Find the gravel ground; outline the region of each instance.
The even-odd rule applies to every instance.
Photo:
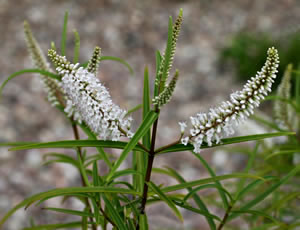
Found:
[[[153,81],[155,57],[155,50],[164,50],[167,33],[168,15],[175,17],[181,7],[184,11],[184,20],[181,34],[178,43],[175,65],[180,71],[180,77],[174,97],[161,113],[161,119],[159,128],[158,145],[174,140],[178,135],[177,121],[186,119],[200,110],[206,110],[210,105],[214,105],[225,99],[232,91],[241,87],[233,82],[230,72],[219,73],[216,63],[220,48],[229,41],[233,34],[239,30],[258,31],[267,31],[276,36],[280,36],[283,32],[295,29],[299,21],[300,1],[292,0],[263,1],[259,0],[226,0],[222,1],[182,0],[165,1],[111,0],[70,1],[52,0],[37,1],[29,0],[18,1],[14,0],[0,0],[0,31],[1,37],[0,54],[0,78],[1,82],[10,74],[21,69],[32,67],[31,62],[27,52],[23,34],[23,21],[27,20],[30,24],[34,34],[45,53],[52,40],[59,48],[64,11],[69,10],[69,23],[67,56],[72,57],[73,40],[72,29],[76,28],[81,36],[81,51],[80,62],[89,59],[95,45],[101,46],[103,55],[119,56],[129,62],[135,71],[135,75],[131,76],[123,66],[108,61],[101,63],[99,77],[110,90],[114,100],[124,108],[131,108],[141,102],[144,66],[149,65],[151,80]],[[4,90],[0,106],[0,141],[48,141],[72,139],[72,131],[66,119],[45,101],[45,96],[37,82],[38,76],[25,75],[10,82]],[[42,166],[43,156],[48,150],[36,150],[13,152],[8,152],[6,148],[0,148],[0,216],[27,196],[52,188],[80,185],[80,177],[74,169],[65,165],[58,164]],[[185,220],[184,224],[177,221],[170,211],[163,204],[148,208],[151,229],[208,229],[202,218],[183,210]],[[188,180],[208,176],[191,154],[179,153],[158,157],[155,162],[155,166],[168,166],[174,168]],[[30,216],[34,216],[37,223],[55,223],[70,218],[63,215],[56,215],[50,212],[42,211],[39,206],[17,212],[7,223],[4,229],[11,230],[18,230],[28,225]],[[225,155],[210,154],[210,150],[202,153],[208,161],[213,156],[212,161],[221,173],[241,168],[243,159],[237,158],[232,159]],[[70,200],[64,205],[74,208],[80,208],[82,204]],[[158,183],[175,183],[154,175],[153,179]],[[60,204],[60,200],[54,199],[46,202],[46,206],[55,206]],[[141,114],[137,113],[134,118],[139,122]],[[248,229],[245,225],[242,229]]]

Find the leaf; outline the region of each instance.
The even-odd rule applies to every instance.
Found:
[[[23,230],[48,230],[59,229],[72,228],[79,227],[81,226],[81,222],[71,222],[67,223],[51,224],[35,226],[33,227],[23,228]]]
[[[132,67],[124,60],[122,58],[111,56],[102,56],[101,58],[100,56],[100,61],[105,60],[110,60],[118,62],[122,64],[127,67],[127,68],[132,76],[133,74],[134,76],[134,71]]]
[[[266,161],[269,160],[274,157],[287,154],[293,154],[297,152],[294,150],[287,150],[289,151],[284,151],[276,152],[271,154],[266,157],[265,158]]]
[[[118,229],[122,230],[126,230],[128,229],[126,225],[125,224],[125,223],[119,214],[116,210],[115,208],[105,195],[103,195],[103,199],[105,203],[107,209],[110,215],[110,216],[118,228]]]
[[[67,195],[77,193],[84,193],[82,194],[89,193],[121,193],[135,195],[139,195],[141,194],[135,191],[122,188],[108,187],[71,187],[69,188],[61,188],[50,190],[46,192],[39,193],[28,198],[24,200],[18,204],[3,216],[3,217],[0,221],[0,229],[7,219],[19,209],[23,207],[27,207],[31,205],[33,203],[40,200],[44,199],[48,197],[52,197],[56,196]]]
[[[244,171],[244,173],[248,173],[249,171],[253,166],[258,150],[259,146],[259,144],[261,143],[257,142],[253,151],[251,151],[250,156],[247,162],[246,168],[242,171]],[[242,189],[243,189],[246,179],[247,178],[242,178],[237,184],[237,190],[235,194],[235,199],[239,194]]]
[[[75,210],[66,209],[58,208],[49,207],[45,207],[42,209],[58,212],[68,214],[76,216],[89,217],[94,217],[94,215],[92,213],[88,212],[81,211]]]
[[[145,67],[144,74],[144,80],[143,97],[143,118],[144,120],[146,116],[150,111],[150,93],[149,82],[149,78],[148,67]],[[143,139],[143,144],[146,148],[150,149],[150,130],[148,130],[144,136]]]
[[[141,230],[148,230],[148,224],[147,215],[143,214],[140,214],[139,219],[139,226]]]
[[[2,84],[0,88],[0,96],[2,93],[3,89],[9,81],[18,76],[22,75],[26,73],[38,73],[42,75],[47,76],[54,79],[59,80],[60,80],[60,76],[57,75],[47,71],[39,69],[25,69],[18,71],[10,75]]]
[[[202,212],[207,213],[210,215],[206,215],[205,216],[209,225],[212,230],[215,230],[216,228],[216,226],[214,222],[213,218],[210,217],[211,214],[209,212],[208,208],[207,207],[200,197],[196,194],[193,194],[193,198],[195,202],[200,209],[200,211],[204,211]],[[168,171],[166,172],[165,173],[170,176],[176,179],[180,184],[185,183],[186,183],[185,179],[177,172],[174,169],[168,168]],[[185,188],[190,192],[192,191],[192,188],[190,187]],[[162,173],[164,173],[160,170],[158,170]]]
[[[160,188],[150,181],[151,182],[148,182],[149,187],[151,188],[154,193],[158,195],[160,199],[164,201],[173,211],[176,216],[177,216],[179,220],[183,222],[183,218],[181,214],[177,208],[172,201],[173,200],[170,200],[168,196],[164,194],[164,193]]]
[[[120,157],[117,160],[113,166],[106,179],[108,181],[110,180],[115,172],[121,164],[126,158],[130,151],[135,149],[135,147],[140,139],[141,138],[142,138],[151,127],[154,121],[157,119],[158,115],[156,112],[152,111],[150,111],[132,138],[127,144],[124,148],[123,152],[122,152]]]
[[[61,46],[61,56],[65,56],[66,41],[67,39],[67,31],[68,15],[68,11],[66,11],[64,17],[64,21],[62,33]]]
[[[81,128],[86,134],[90,140],[97,140],[97,136],[93,133],[89,127],[83,123],[79,124],[79,125]],[[109,159],[105,151],[104,151],[102,147],[99,146],[97,147],[96,148],[98,152],[101,156],[105,162],[109,167],[110,168],[112,168],[112,164]]]
[[[135,112],[142,108],[142,106],[144,105],[140,104],[136,106],[131,109],[129,109],[125,115],[125,117],[133,113],[134,112]]]
[[[216,176],[212,178],[208,178],[197,180],[192,181],[176,185],[165,187],[162,190],[164,193],[176,191],[181,189],[185,189],[188,187],[192,187],[210,183],[223,180],[237,178],[251,178],[260,179],[264,181],[264,178],[254,175],[242,173],[232,173],[234,174],[229,174],[220,176]]]
[[[129,175],[131,174],[142,175],[142,173],[132,169],[123,169],[125,170],[116,171],[112,177],[111,180],[115,179],[119,177]]]
[[[215,178],[216,176],[215,172],[214,171],[204,159],[200,154],[195,154],[197,153],[192,152],[195,157],[200,161],[207,170],[212,178]],[[224,208],[227,209],[229,205],[228,202],[226,195],[223,191],[224,190],[226,191],[223,187],[221,183],[219,181],[215,181],[215,184],[222,189],[218,189],[218,191],[222,200]]]
[[[266,218],[272,221],[273,222],[278,224],[279,223],[276,219],[269,215],[261,211],[255,210],[247,210],[243,211],[237,210],[233,210],[230,212],[234,214],[235,213],[240,215],[241,214],[249,214],[261,216]]]
[[[80,37],[78,32],[76,31],[78,30],[73,30],[74,35],[75,39],[74,54],[73,59],[73,63],[77,64],[76,63],[78,62],[80,51]]]
[[[111,141],[105,140],[107,141],[97,140],[63,140],[65,141],[48,142],[42,143],[38,143],[21,146],[19,146],[9,149],[11,151],[15,151],[29,149],[53,148],[66,148],[85,147],[99,147],[108,148],[123,149],[125,148],[127,144],[126,142],[116,141]],[[137,145],[133,147],[134,150],[143,151],[145,150]]]
[[[77,161],[71,157],[64,154],[58,153],[48,153],[43,156],[45,160],[48,157],[54,157],[54,159],[52,160],[47,161],[43,164],[46,165],[47,165],[51,163],[65,163],[70,164],[77,168],[78,169],[79,169],[79,165]]]
[[[261,193],[255,198],[252,200],[248,202],[237,211],[242,211],[242,212],[250,209],[263,200],[269,195],[282,185],[284,184],[293,176],[300,170],[300,165],[293,169],[285,176],[278,182],[269,187],[268,188],[265,192]],[[229,220],[231,220],[239,216],[239,214],[237,213],[229,216]]]
[[[244,195],[253,189],[253,188],[262,184],[265,183],[265,181],[260,180],[256,180],[248,184],[245,188],[241,189],[237,195],[236,194],[235,200],[237,201],[241,199]],[[274,180],[277,178],[275,177],[271,176],[267,176],[263,178],[267,181],[266,182],[270,181]]]
[[[197,187],[189,192],[184,198],[183,201],[184,204],[188,199],[199,191],[203,189],[210,188],[215,188],[222,191],[224,193],[229,197],[231,201],[233,200],[230,193],[228,191],[221,187],[217,184],[205,184],[207,185],[202,185],[198,187]]]
[[[269,133],[252,135],[227,138],[222,139],[220,144],[213,144],[212,146],[208,146],[205,142],[201,148],[203,149],[226,145],[231,144],[244,142],[251,141],[260,140],[262,139],[275,137],[282,136],[292,136],[296,134],[293,132],[277,132],[275,133]],[[190,144],[186,145],[186,146],[182,144],[177,144],[167,148],[163,147],[156,150],[155,153],[157,154],[161,154],[170,152],[174,152],[189,151],[194,149],[194,147]]]
[[[290,194],[285,195],[271,206],[269,209],[270,210],[275,210],[279,211],[283,205],[289,204],[288,203],[288,202],[294,199],[299,197],[300,199],[300,192],[291,192],[293,193],[288,193]]]
[[[5,143],[0,143],[0,147],[8,147],[17,146],[21,146],[30,144],[34,144],[37,142],[3,142]]]

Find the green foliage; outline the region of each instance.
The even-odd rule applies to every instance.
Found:
[[[86,123],[76,120],[74,114],[70,116],[65,112],[66,106],[63,102],[55,108],[69,119],[75,139],[41,143],[33,142],[20,142],[0,143],[0,146],[11,146],[10,151],[49,148],[61,148],[60,152],[50,152],[44,155],[44,165],[61,163],[71,165],[77,169],[81,176],[82,187],[58,188],[35,194],[23,200],[5,214],[0,220],[0,228],[4,225],[8,218],[21,208],[27,208],[34,204],[40,205],[49,199],[56,197],[61,197],[63,201],[71,197],[78,199],[86,206],[81,210],[74,210],[62,207],[45,207],[42,211],[48,211],[62,213],[74,216],[79,221],[66,223],[55,223],[36,225],[32,219],[30,226],[23,228],[28,230],[41,229],[69,229],[79,227],[84,230],[91,229],[108,228],[130,230],[137,229],[148,230],[152,224],[148,219],[146,207],[154,203],[161,202],[168,207],[180,221],[184,220],[181,210],[185,210],[192,213],[203,216],[211,230],[230,229],[230,221],[236,218],[243,220],[253,229],[266,229],[271,226],[280,229],[293,229],[300,225],[296,220],[299,215],[288,207],[294,202],[299,202],[300,195],[298,181],[300,166],[290,161],[291,157],[300,152],[299,139],[294,133],[299,132],[300,90],[300,77],[297,75],[294,93],[279,94],[271,100],[280,101],[282,107],[288,106],[296,115],[297,125],[293,124],[291,129],[281,127],[275,122],[256,116],[256,120],[269,128],[277,131],[261,134],[224,138],[218,143],[203,143],[201,149],[210,148],[251,141],[258,141],[253,151],[246,147],[238,147],[241,152],[250,154],[244,171],[219,175],[214,171],[214,167],[207,162],[202,155],[194,153],[192,144],[181,145],[180,139],[157,149],[155,144],[159,130],[158,122],[160,113],[160,108],[168,102],[173,94],[178,76],[178,71],[168,85],[166,83],[168,79],[176,49],[176,45],[182,21],[182,9],[179,14],[173,25],[172,18],[169,19],[167,46],[163,55],[156,51],[156,65],[153,96],[151,94],[148,67],[145,68],[142,101],[126,113],[124,117],[140,109],[142,110],[142,121],[134,134],[124,141],[99,140],[97,136]],[[154,157],[164,157],[164,153],[184,152],[191,152],[197,162],[207,170],[209,177],[188,181],[175,170],[169,167],[165,168],[153,168]],[[91,59],[80,66],[95,74],[97,70],[98,63],[103,60],[112,60],[123,64],[132,74],[133,71],[129,64],[122,59],[110,56],[100,57],[100,48],[96,47]],[[43,77],[61,81],[64,73],[50,69],[46,71],[37,64],[37,69],[24,69],[13,74],[1,85],[0,94],[6,84],[15,77],[27,73],[38,73]],[[240,61],[246,61],[252,65],[252,59],[243,53],[245,48],[255,41],[249,37],[244,37],[241,41],[237,41],[232,53],[228,52],[227,56],[242,57]],[[63,57],[57,58],[57,51],[53,42],[49,53],[55,65],[69,70],[69,74],[78,69]],[[151,173],[157,173],[165,177],[175,179],[177,183],[172,185],[157,185],[151,178]],[[65,13],[60,52],[64,57],[66,51],[68,13]],[[271,148],[264,145],[263,140],[267,138],[281,137],[285,135],[288,140],[285,144],[277,144]],[[79,34],[75,30],[74,63],[78,61],[79,57],[80,41]],[[114,158],[106,152],[106,148],[121,150],[120,156]],[[101,160],[108,166],[108,172],[100,175],[98,166]],[[262,38],[263,42],[256,49],[265,49],[269,44],[267,38]],[[295,217],[291,223],[286,222],[284,217],[287,213],[291,213]],[[32,53],[38,61],[42,55],[41,50],[36,50]],[[65,154],[64,149],[73,149],[77,157]],[[121,164],[131,159],[131,164],[125,169],[120,169]],[[85,139],[80,139],[78,133],[78,127],[86,134]],[[252,75],[249,69],[241,65],[241,71],[246,71],[247,76]],[[95,152],[87,154],[84,148],[95,148]],[[209,195],[204,195],[198,191],[209,190]],[[64,101],[69,99],[62,91]],[[300,72],[289,69],[289,73],[296,73]],[[43,67],[47,66],[46,60],[43,59]],[[289,85],[290,77],[283,84]],[[218,215],[220,210],[224,212],[223,216]],[[29,35],[28,23],[25,31]],[[282,87],[286,90],[293,90],[288,87]],[[216,206],[217,212],[210,208]],[[230,151],[234,151],[235,147],[231,146]],[[32,37],[34,43],[37,48],[37,43]]]

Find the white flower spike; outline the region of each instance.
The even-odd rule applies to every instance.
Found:
[[[186,145],[188,140],[194,147],[194,152],[199,153],[203,142],[206,142],[210,147],[214,141],[218,144],[225,134],[226,136],[231,135],[234,133],[233,127],[243,121],[253,113],[253,109],[259,106],[261,100],[263,100],[267,94],[271,91],[271,87],[277,72],[279,61],[278,51],[273,47],[268,49],[268,56],[266,61],[260,72],[259,72],[247,82],[242,90],[231,94],[230,96],[230,100],[222,103],[219,107],[213,108],[212,107],[208,113],[198,113],[195,117],[189,117],[193,128],[190,131],[190,135],[181,138],[181,143]]]
[[[134,134],[130,131],[132,119],[131,117],[125,117],[127,111],[122,109],[112,102],[109,92],[107,90],[96,77],[94,72],[90,72],[86,69],[82,67],[78,68],[79,64],[74,65],[67,61],[65,57],[61,57],[53,50],[49,50],[49,56],[57,67],[57,71],[62,75],[62,87],[68,96],[70,105],[66,109],[74,107],[79,112],[82,119],[102,140],[109,140],[118,141],[122,135],[131,138]]]

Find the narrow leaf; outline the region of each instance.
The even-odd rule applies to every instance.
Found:
[[[212,144],[212,146],[208,146],[205,142],[201,147],[202,149],[211,148],[213,147],[226,145],[231,144],[258,140],[275,137],[282,136],[293,136],[296,134],[293,132],[278,132],[274,133],[269,133],[252,135],[227,138],[222,139],[220,144]],[[159,154],[171,152],[175,152],[188,151],[195,149],[194,148],[191,144],[187,144],[186,146],[181,144],[177,144],[167,148],[162,147],[162,148],[156,150],[155,152]]]
[[[142,138],[151,127],[155,120],[157,119],[158,115],[156,112],[152,111],[150,111],[132,138],[127,144],[124,148],[124,149],[120,156],[113,166],[113,167],[107,177],[107,181],[109,181],[112,177],[115,172],[121,164],[126,158],[130,151],[134,149],[140,139],[141,138]]]
[[[116,141],[111,141],[105,140],[107,141],[97,140],[67,140],[63,141],[49,142],[41,143],[31,144],[23,146],[19,146],[9,149],[11,151],[15,151],[29,149],[53,148],[67,148],[86,147],[101,147],[106,148],[123,149],[125,148],[127,144],[126,142]],[[133,147],[134,150],[143,151],[144,151],[144,149],[137,145]]]
[[[51,224],[35,226],[33,227],[23,228],[23,230],[48,230],[59,229],[74,228],[79,227],[81,226],[81,222],[71,222],[67,223]]]
[[[61,55],[64,56],[65,56],[66,41],[67,39],[67,31],[68,15],[68,11],[66,11],[64,17],[64,21],[62,33],[61,46]]]
[[[160,188],[150,181],[148,184],[151,189],[152,189],[154,193],[158,195],[160,199],[164,201],[173,211],[176,216],[177,216],[179,220],[183,222],[183,218],[180,212],[177,208],[172,201],[172,200],[169,199],[167,195],[165,195],[163,191]]]
[[[52,211],[57,212],[73,215],[75,216],[94,217],[90,212],[87,212],[75,210],[66,209],[58,208],[48,207],[47,207],[43,208],[43,209]]]

